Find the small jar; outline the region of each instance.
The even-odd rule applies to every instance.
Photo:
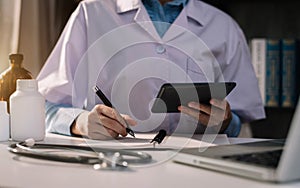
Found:
[[[7,111],[7,102],[5,101],[0,101],[0,141],[8,141],[9,139],[9,133],[10,135],[9,126],[10,122],[9,121],[9,115]]]
[[[16,80],[19,79],[32,79],[32,75],[31,74],[28,70],[23,67],[23,61],[24,57],[23,54],[10,54],[9,57],[10,64],[9,68],[3,71],[0,75],[0,99],[6,101],[8,106],[7,108],[8,114],[10,109],[9,104],[9,98],[12,93],[15,92],[16,88]]]
[[[39,141],[43,140],[45,136],[45,100],[41,93],[38,92],[38,85],[36,79],[18,79],[17,82],[16,90],[10,97],[10,114],[11,136],[12,140],[19,141],[23,141],[29,138],[33,138],[34,140]]]

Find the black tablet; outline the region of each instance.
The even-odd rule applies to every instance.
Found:
[[[213,98],[220,99],[224,99],[233,89],[237,84],[234,82],[214,82],[212,83],[166,83],[162,85],[154,102],[151,111],[154,113],[173,113],[178,112],[178,106],[182,105],[186,106],[189,102],[193,101],[201,103],[207,103],[208,105],[210,99]]]

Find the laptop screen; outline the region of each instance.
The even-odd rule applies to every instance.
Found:
[[[295,112],[296,107],[295,105],[291,107],[265,107],[266,115],[266,119],[255,121],[250,123],[251,133],[252,133],[252,137],[257,138],[262,138],[279,139],[286,138],[288,134],[291,123],[292,120]]]

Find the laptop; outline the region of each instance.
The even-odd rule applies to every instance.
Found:
[[[274,182],[278,183],[291,181],[300,180],[300,111],[300,102],[299,99],[291,124],[288,134],[287,139],[277,139],[246,143],[239,144],[223,145],[210,147],[203,151],[198,148],[188,148],[180,150],[178,154],[173,158],[173,162],[194,166],[239,176],[258,180]]]

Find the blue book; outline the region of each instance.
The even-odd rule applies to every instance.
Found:
[[[267,39],[266,50],[266,94],[265,98],[266,102],[265,101],[265,106],[270,107],[279,107],[280,105],[280,63],[281,65],[280,59],[281,61],[280,54],[280,47],[281,47],[280,43],[280,39]]]
[[[281,59],[282,67],[281,73],[282,77],[281,82],[282,89],[281,102],[281,106],[284,107],[295,107],[296,99],[296,79],[297,49],[297,40],[295,39],[282,39],[281,45],[282,49]]]

